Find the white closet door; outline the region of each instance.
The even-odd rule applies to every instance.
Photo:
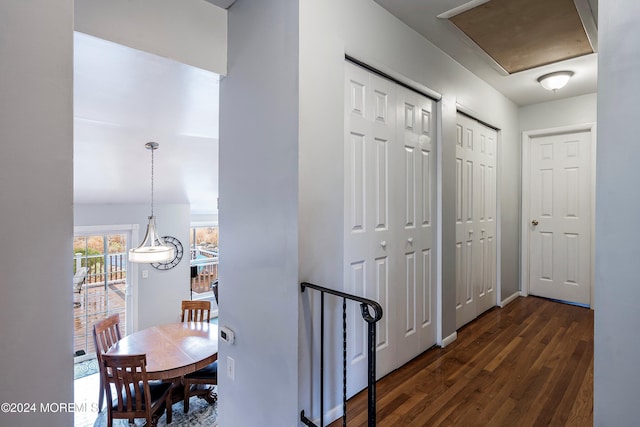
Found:
[[[391,253],[394,243],[390,215],[394,205],[390,199],[390,166],[395,136],[395,87],[392,83],[351,64],[346,66],[345,124],[345,291],[375,300],[383,307],[384,317],[378,322],[376,350],[378,376],[384,375],[394,369],[395,360],[392,329],[394,324],[395,293],[389,288],[395,274],[395,260]],[[354,394],[367,385],[367,330],[361,316],[359,304],[348,303],[348,335],[348,395]]]
[[[376,300],[383,306],[384,316],[377,326],[377,374],[380,378],[435,344],[435,220],[434,213],[435,205],[434,102],[424,97],[350,63],[345,64],[345,243],[344,247],[345,269],[344,277],[345,291]],[[366,386],[367,355],[366,330],[357,304],[349,304],[348,333],[348,394],[352,395]]]
[[[481,232],[478,236],[478,262],[479,266],[477,288],[477,315],[482,313],[496,305],[497,260],[496,229],[496,169],[497,133],[494,129],[478,124],[479,143],[477,156],[478,160],[478,195],[477,228]]]
[[[496,305],[496,218],[496,166],[497,132],[462,114],[457,115],[456,148],[456,324],[458,328],[474,319],[480,314]]]
[[[396,328],[398,339],[397,358],[398,366],[410,360],[434,344],[436,339],[435,322],[435,265],[434,248],[436,233],[434,229],[435,159],[435,132],[433,116],[434,102],[424,96],[397,85],[397,151],[401,154],[392,173],[397,180],[393,188],[398,194],[400,199],[395,212],[398,234],[396,255],[400,260],[398,280],[394,281],[397,286],[397,321]]]

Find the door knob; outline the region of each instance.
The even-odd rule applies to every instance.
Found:
[[[415,240],[411,237],[407,239],[407,240],[409,244],[413,244],[413,240]]]
[[[385,241],[383,241],[380,243],[382,248],[386,248],[387,244],[387,242]]]
[[[533,226],[537,226],[539,224],[538,220],[535,219],[531,221],[531,223]]]

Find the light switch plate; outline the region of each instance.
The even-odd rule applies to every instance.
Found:
[[[235,361],[232,357],[227,357],[227,375],[231,380],[235,380]]]

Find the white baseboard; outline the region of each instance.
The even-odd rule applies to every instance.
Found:
[[[457,332],[458,331],[454,332],[450,335],[446,337],[442,340],[442,344],[441,347],[444,348],[454,342],[457,338]]]
[[[515,293],[500,302],[499,306],[501,309],[513,301],[520,296],[522,296],[520,291],[515,292]]]
[[[324,424],[328,425],[342,417],[343,413],[342,414],[343,407],[341,403],[333,408],[325,412],[324,419]],[[320,421],[319,417],[312,420],[314,424],[319,425]]]

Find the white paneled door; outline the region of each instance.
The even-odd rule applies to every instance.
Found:
[[[530,156],[531,162],[529,202],[530,221],[529,226],[530,245],[529,254],[529,285],[531,294],[575,303],[590,304],[591,284],[591,179],[590,171],[591,161],[591,135],[588,131],[531,138]]]
[[[398,339],[396,347],[396,368],[418,355],[436,342],[435,313],[435,258],[434,254],[436,234],[434,226],[435,196],[435,130],[433,117],[434,101],[413,91],[396,85],[396,107],[397,115],[396,138],[394,149],[400,158],[396,158],[393,171],[394,181],[393,191],[397,193],[398,200],[394,207],[393,217],[394,223],[394,257],[399,257],[398,274],[394,276],[394,291],[397,295],[395,332]]]
[[[348,62],[345,72],[345,291],[376,300],[383,306],[384,316],[377,326],[376,356],[378,377],[385,375],[433,345],[436,337],[435,306],[435,139],[434,101]],[[348,394],[352,395],[366,386],[367,359],[366,332],[358,306],[352,303],[348,309]]]
[[[496,169],[497,135],[496,131],[458,112],[457,119],[456,148],[456,326],[459,328],[496,304],[497,257],[496,232]]]

